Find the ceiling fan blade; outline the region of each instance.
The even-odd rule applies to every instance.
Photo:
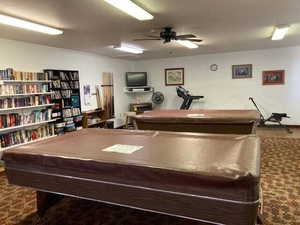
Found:
[[[162,40],[159,38],[146,38],[144,39],[135,39],[132,41],[143,41],[156,40]]]
[[[176,38],[179,39],[193,38],[197,37],[196,36],[192,34],[187,34],[183,35],[177,35]]]
[[[159,36],[149,35],[145,35],[146,37],[155,38],[159,38],[160,40],[160,37]]]
[[[204,40],[198,39],[181,39],[179,40],[184,40],[194,42],[202,42]]]

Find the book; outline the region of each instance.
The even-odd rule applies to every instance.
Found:
[[[71,105],[74,107],[80,107],[80,96],[76,95],[72,95],[74,96],[71,96]]]

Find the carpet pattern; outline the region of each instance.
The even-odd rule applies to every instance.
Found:
[[[43,218],[39,218],[35,212],[36,210],[35,192],[31,190],[8,184],[4,172],[0,176],[0,224],[3,225],[205,225],[202,223],[151,213],[88,201],[70,198],[66,198],[48,210]],[[264,225],[300,225],[300,139],[282,138],[262,138],[262,145],[263,150],[262,161],[262,184],[264,195]]]

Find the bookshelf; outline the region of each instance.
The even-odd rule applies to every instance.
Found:
[[[52,102],[54,105],[52,114],[52,118],[56,118],[57,120],[55,129],[57,134],[76,130],[82,128],[82,116],[81,107],[80,90],[79,75],[79,71],[73,70],[63,70],[45,69],[44,72],[52,82],[49,85],[49,91],[53,92],[52,97]]]
[[[52,118],[52,109],[53,105],[51,101],[51,96],[54,92],[49,91],[49,85],[51,82],[45,73],[27,72],[19,72],[9,68],[10,69],[0,70],[0,159],[1,159],[3,151],[13,147],[49,138],[54,136],[54,123],[57,120]]]
[[[105,117],[104,110],[100,109],[94,109],[96,110],[92,110],[83,112],[83,128],[98,127],[103,127],[105,125],[106,121],[104,118]]]
[[[30,93],[18,94],[14,94],[0,95],[0,98],[6,97],[10,97],[23,96],[38,95],[51,95],[55,93],[53,92],[41,92],[39,93]]]
[[[49,139],[58,136],[56,135],[51,135],[53,136],[49,136],[41,138],[34,140],[29,141],[24,143],[16,144],[17,145],[7,147],[2,149],[3,151],[16,147],[23,146],[23,145],[36,142]]]
[[[50,107],[48,106],[52,106],[55,104],[41,104],[41,105],[25,106],[21,107],[5,108],[1,109],[3,108],[0,108],[0,114],[1,112],[10,111],[16,111],[26,109],[41,108]]]
[[[0,80],[0,84],[11,83],[49,83],[52,81],[48,80]]]
[[[23,124],[21,125],[8,127],[0,129],[0,134],[2,134],[4,132],[17,130],[29,127],[32,127],[48,123],[53,122],[57,121],[55,120],[57,119],[53,119],[49,120],[46,120],[33,123]]]

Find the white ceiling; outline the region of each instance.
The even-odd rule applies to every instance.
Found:
[[[127,59],[144,59],[168,57],[202,54],[259,49],[300,45],[300,0],[146,0],[136,0],[135,2],[154,15],[154,21],[139,21],[123,13],[102,0],[0,0],[0,13],[17,17],[65,30],[65,34],[58,36],[50,36],[7,26],[0,24],[0,38],[4,38],[18,40],[57,47],[73,49]],[[188,49],[175,43],[163,44],[159,41],[133,42],[133,38],[143,38],[143,34],[150,34],[151,30],[161,28],[169,24],[174,27],[178,34],[191,33],[204,40],[203,44],[197,49]],[[117,51],[107,46],[118,44],[122,42],[140,47],[146,50],[143,55],[135,56]],[[280,24],[292,24],[288,37],[281,41],[271,41],[270,37],[274,26]]]

